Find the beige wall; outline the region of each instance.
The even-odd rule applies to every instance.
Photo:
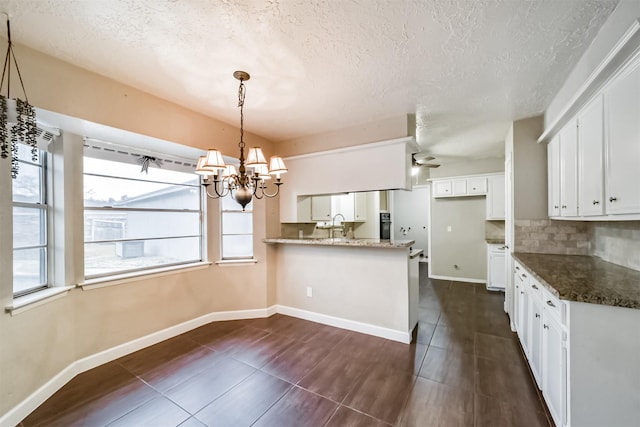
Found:
[[[485,235],[486,197],[476,197],[440,198],[431,198],[431,251],[430,255],[431,275],[467,279],[486,280],[486,248]],[[441,165],[441,167],[430,171],[432,178],[440,178],[485,173],[500,172],[504,171],[504,158],[488,158],[490,159],[468,160]],[[447,226],[451,226],[451,232],[447,231]]]
[[[543,119],[541,115],[536,117],[519,120],[513,123],[513,187],[514,219],[544,219],[548,218],[547,205],[547,169],[546,144],[538,144],[537,140],[543,130]]]
[[[398,116],[375,122],[368,123],[321,134],[311,135],[300,138],[284,141],[280,141],[275,144],[275,149],[279,155],[286,157],[303,154],[334,149],[380,141],[390,140],[396,138],[405,137],[410,135],[408,128],[406,116]]]
[[[229,310],[262,309],[275,302],[275,275],[266,267],[273,255],[261,241],[269,230],[277,229],[279,205],[277,201],[255,203],[254,220],[254,248],[257,265],[213,266],[203,269],[170,274],[93,290],[74,289],[67,296],[12,316],[7,313],[0,314],[0,414],[4,414],[76,360],[212,312]],[[238,130],[234,127],[103,77],[20,46],[20,63],[30,102],[37,107],[130,131],[200,148],[214,144],[226,154],[235,156]],[[12,301],[12,293],[8,273],[11,269],[12,242],[3,232],[0,241],[0,298],[4,306]],[[4,230],[11,228],[11,199],[7,159],[0,162],[0,226]],[[219,253],[218,204],[213,200],[208,202],[209,259],[216,261]],[[82,212],[59,212],[67,217],[66,224],[82,224]],[[247,141],[262,145],[267,153],[271,152],[271,142],[248,134]],[[82,265],[82,249],[78,248],[65,265]],[[72,200],[69,206],[78,206],[78,200]]]

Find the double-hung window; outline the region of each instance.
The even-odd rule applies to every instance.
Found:
[[[172,160],[152,158],[119,149],[85,146],[84,163],[84,248],[85,278],[89,279],[202,261],[203,255],[202,245],[203,227],[202,203],[199,176],[193,173],[194,165]],[[141,169],[146,164],[146,172]]]
[[[38,290],[47,287],[47,272],[48,268],[47,257],[47,226],[46,181],[46,154],[38,149],[36,160],[32,159],[31,148],[22,144],[18,144],[18,159],[19,173],[12,181],[13,221],[13,293],[15,298]]]
[[[230,260],[253,259],[253,214],[252,212],[253,202],[249,203],[243,212],[241,206],[229,194],[221,199],[221,233],[222,237],[221,242],[222,249],[221,251],[223,260]]]

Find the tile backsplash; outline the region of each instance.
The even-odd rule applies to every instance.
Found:
[[[546,219],[538,220],[514,220],[514,240],[516,252],[541,253],[572,255],[589,255],[591,246],[591,228],[588,223],[576,221],[558,221]]]
[[[640,270],[640,221],[621,221],[617,222],[595,222],[591,224],[592,243],[591,254],[597,256],[606,261],[636,270]]]

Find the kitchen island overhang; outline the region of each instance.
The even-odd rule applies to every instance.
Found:
[[[413,330],[417,324],[418,298],[418,256],[421,251],[412,251],[413,240],[347,239],[313,239],[269,238],[262,241],[275,246],[275,276],[276,280],[278,312],[313,321],[406,343],[411,343]]]

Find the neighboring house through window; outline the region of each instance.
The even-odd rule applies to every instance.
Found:
[[[135,154],[135,149],[128,151],[85,144],[84,165],[84,228],[85,278],[93,278],[202,261],[202,216],[202,203],[199,176],[193,173],[194,166],[177,161],[155,159],[148,162],[147,174],[141,170],[142,156]]]

